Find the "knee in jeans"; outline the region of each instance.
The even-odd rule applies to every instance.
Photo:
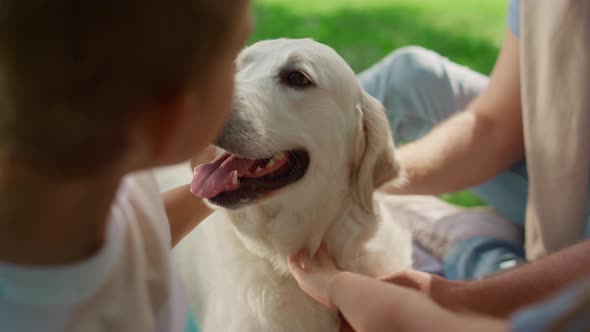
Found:
[[[391,87],[398,93],[408,92],[417,88],[421,89],[425,89],[440,77],[440,56],[434,52],[418,46],[408,46],[397,49],[388,57],[387,62]]]

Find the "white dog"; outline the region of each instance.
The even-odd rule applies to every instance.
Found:
[[[313,254],[324,242],[339,266],[344,269],[373,276],[396,272],[411,267],[411,240],[408,232],[394,223],[383,223],[372,195],[376,186],[396,177],[400,171],[394,155],[394,144],[382,105],[360,87],[352,70],[334,50],[315,41],[282,39],[260,42],[245,49],[237,60],[236,90],[234,107],[230,120],[216,143],[223,151],[214,162],[196,167],[193,183],[195,192],[217,208],[216,212],[181,243],[175,253],[199,322],[204,331],[339,332],[340,320],[336,312],[324,308],[300,290],[287,268],[287,255],[305,247]]]

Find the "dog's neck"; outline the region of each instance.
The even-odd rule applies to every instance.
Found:
[[[379,220],[378,214],[366,212],[352,197],[345,197],[331,208],[329,204],[323,205],[315,203],[311,206],[303,207],[283,206],[279,203],[258,205],[234,211],[228,211],[228,215],[245,246],[250,252],[270,262],[279,274],[288,274],[287,256],[298,249],[307,248],[312,254],[316,252],[322,243],[326,243],[330,253],[335,259],[338,265],[349,270],[355,270],[353,259],[361,253],[364,244],[373,236],[376,231]]]

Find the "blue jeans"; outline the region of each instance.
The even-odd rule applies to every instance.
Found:
[[[528,332],[532,331],[537,332],[553,331],[574,332],[590,331],[590,279],[586,279],[567,289],[562,291],[554,297],[534,306],[525,308],[516,313],[511,318],[510,325],[510,330],[516,332]]]
[[[434,52],[418,47],[412,46],[397,50],[381,61],[359,75],[359,80],[366,91],[382,102],[386,109],[388,117],[396,142],[409,142],[417,139],[429,132],[434,126],[457,112],[464,110],[468,104],[486,88],[489,80],[486,76],[454,63]],[[472,238],[457,242],[443,260],[444,276],[454,280],[478,279],[490,274],[525,261],[524,249],[499,240],[488,238]],[[525,160],[523,160],[492,179],[472,189],[474,193],[490,205],[495,207],[502,215],[520,227],[524,225],[528,185]]]

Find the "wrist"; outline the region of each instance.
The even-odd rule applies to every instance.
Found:
[[[343,294],[342,289],[346,283],[352,273],[344,271],[338,271],[331,279],[329,283],[328,290],[328,300],[332,306],[338,308],[339,298],[339,294]]]
[[[456,312],[460,312],[471,311],[471,307],[470,302],[472,298],[477,297],[472,291],[474,288],[470,286],[477,281],[450,281],[442,278],[434,282],[430,291],[431,298],[439,305],[449,310]]]

